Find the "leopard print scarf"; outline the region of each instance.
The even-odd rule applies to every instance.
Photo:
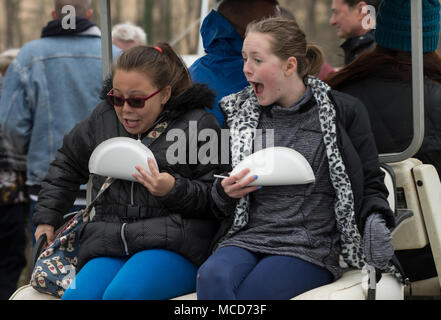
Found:
[[[314,97],[319,107],[319,117],[325,146],[328,158],[331,182],[336,193],[335,211],[337,228],[340,234],[343,261],[352,267],[361,268],[366,264],[362,248],[362,240],[355,221],[354,200],[350,181],[337,143],[336,124],[337,118],[335,109],[328,96],[329,86],[315,77],[309,76],[305,78],[305,85],[310,86]],[[261,109],[253,89],[249,86],[238,93],[227,96],[220,101],[220,105],[226,116],[226,122],[230,130],[230,144],[233,168],[247,156],[253,152],[253,143],[260,116]],[[235,209],[234,220],[233,224],[222,240],[230,237],[241,229],[248,223],[249,215],[249,195],[240,199]]]

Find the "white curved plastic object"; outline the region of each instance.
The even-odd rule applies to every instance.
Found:
[[[148,158],[152,158],[157,166],[156,161],[152,151],[141,142],[132,138],[124,137],[116,137],[104,141],[95,148],[89,160],[89,172],[103,176],[132,181],[138,181],[131,175],[138,172],[134,166],[140,166],[150,174],[147,161]]]
[[[231,175],[237,174],[244,169],[249,168],[250,172],[244,179],[254,175],[258,175],[258,179],[249,184],[249,186],[265,186],[288,185],[306,184],[315,182],[315,178],[314,173],[310,165],[303,155],[293,149],[284,147],[271,147],[256,152],[243,159],[233,170]]]

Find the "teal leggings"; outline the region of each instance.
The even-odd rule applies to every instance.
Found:
[[[62,300],[165,300],[195,291],[197,268],[190,262],[178,254],[170,251],[159,249],[153,249],[140,252],[128,258],[116,258],[102,257],[91,260],[83,267],[63,296]]]

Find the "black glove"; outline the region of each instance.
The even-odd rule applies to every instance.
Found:
[[[366,258],[366,262],[378,269],[385,270],[387,267],[394,254],[394,249],[392,243],[392,237],[390,231],[387,227],[384,219],[381,214],[373,213],[367,218],[364,231],[363,247]]]

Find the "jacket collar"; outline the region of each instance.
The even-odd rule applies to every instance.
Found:
[[[75,29],[69,29],[63,28],[63,23],[62,19],[58,19],[50,21],[42,30],[41,38],[58,36],[73,35],[101,36],[101,34],[98,28],[95,23],[94,23],[88,19],[81,17],[77,16],[75,22]],[[97,28],[99,33],[97,33]]]
[[[353,60],[363,49],[367,48],[373,44],[375,40],[374,37],[374,30],[369,30],[366,34],[359,36],[348,38],[341,46],[345,53],[345,64],[347,64]]]
[[[77,35],[82,36],[90,36],[101,37],[101,31],[97,26],[93,26],[83,32],[77,34]]]
[[[207,85],[199,83],[195,83],[179,96],[173,99],[170,99],[165,106],[164,111],[166,116],[171,119],[175,119],[189,111],[196,109],[204,109],[208,108],[211,109],[214,104],[215,96],[214,92],[209,89]]]

